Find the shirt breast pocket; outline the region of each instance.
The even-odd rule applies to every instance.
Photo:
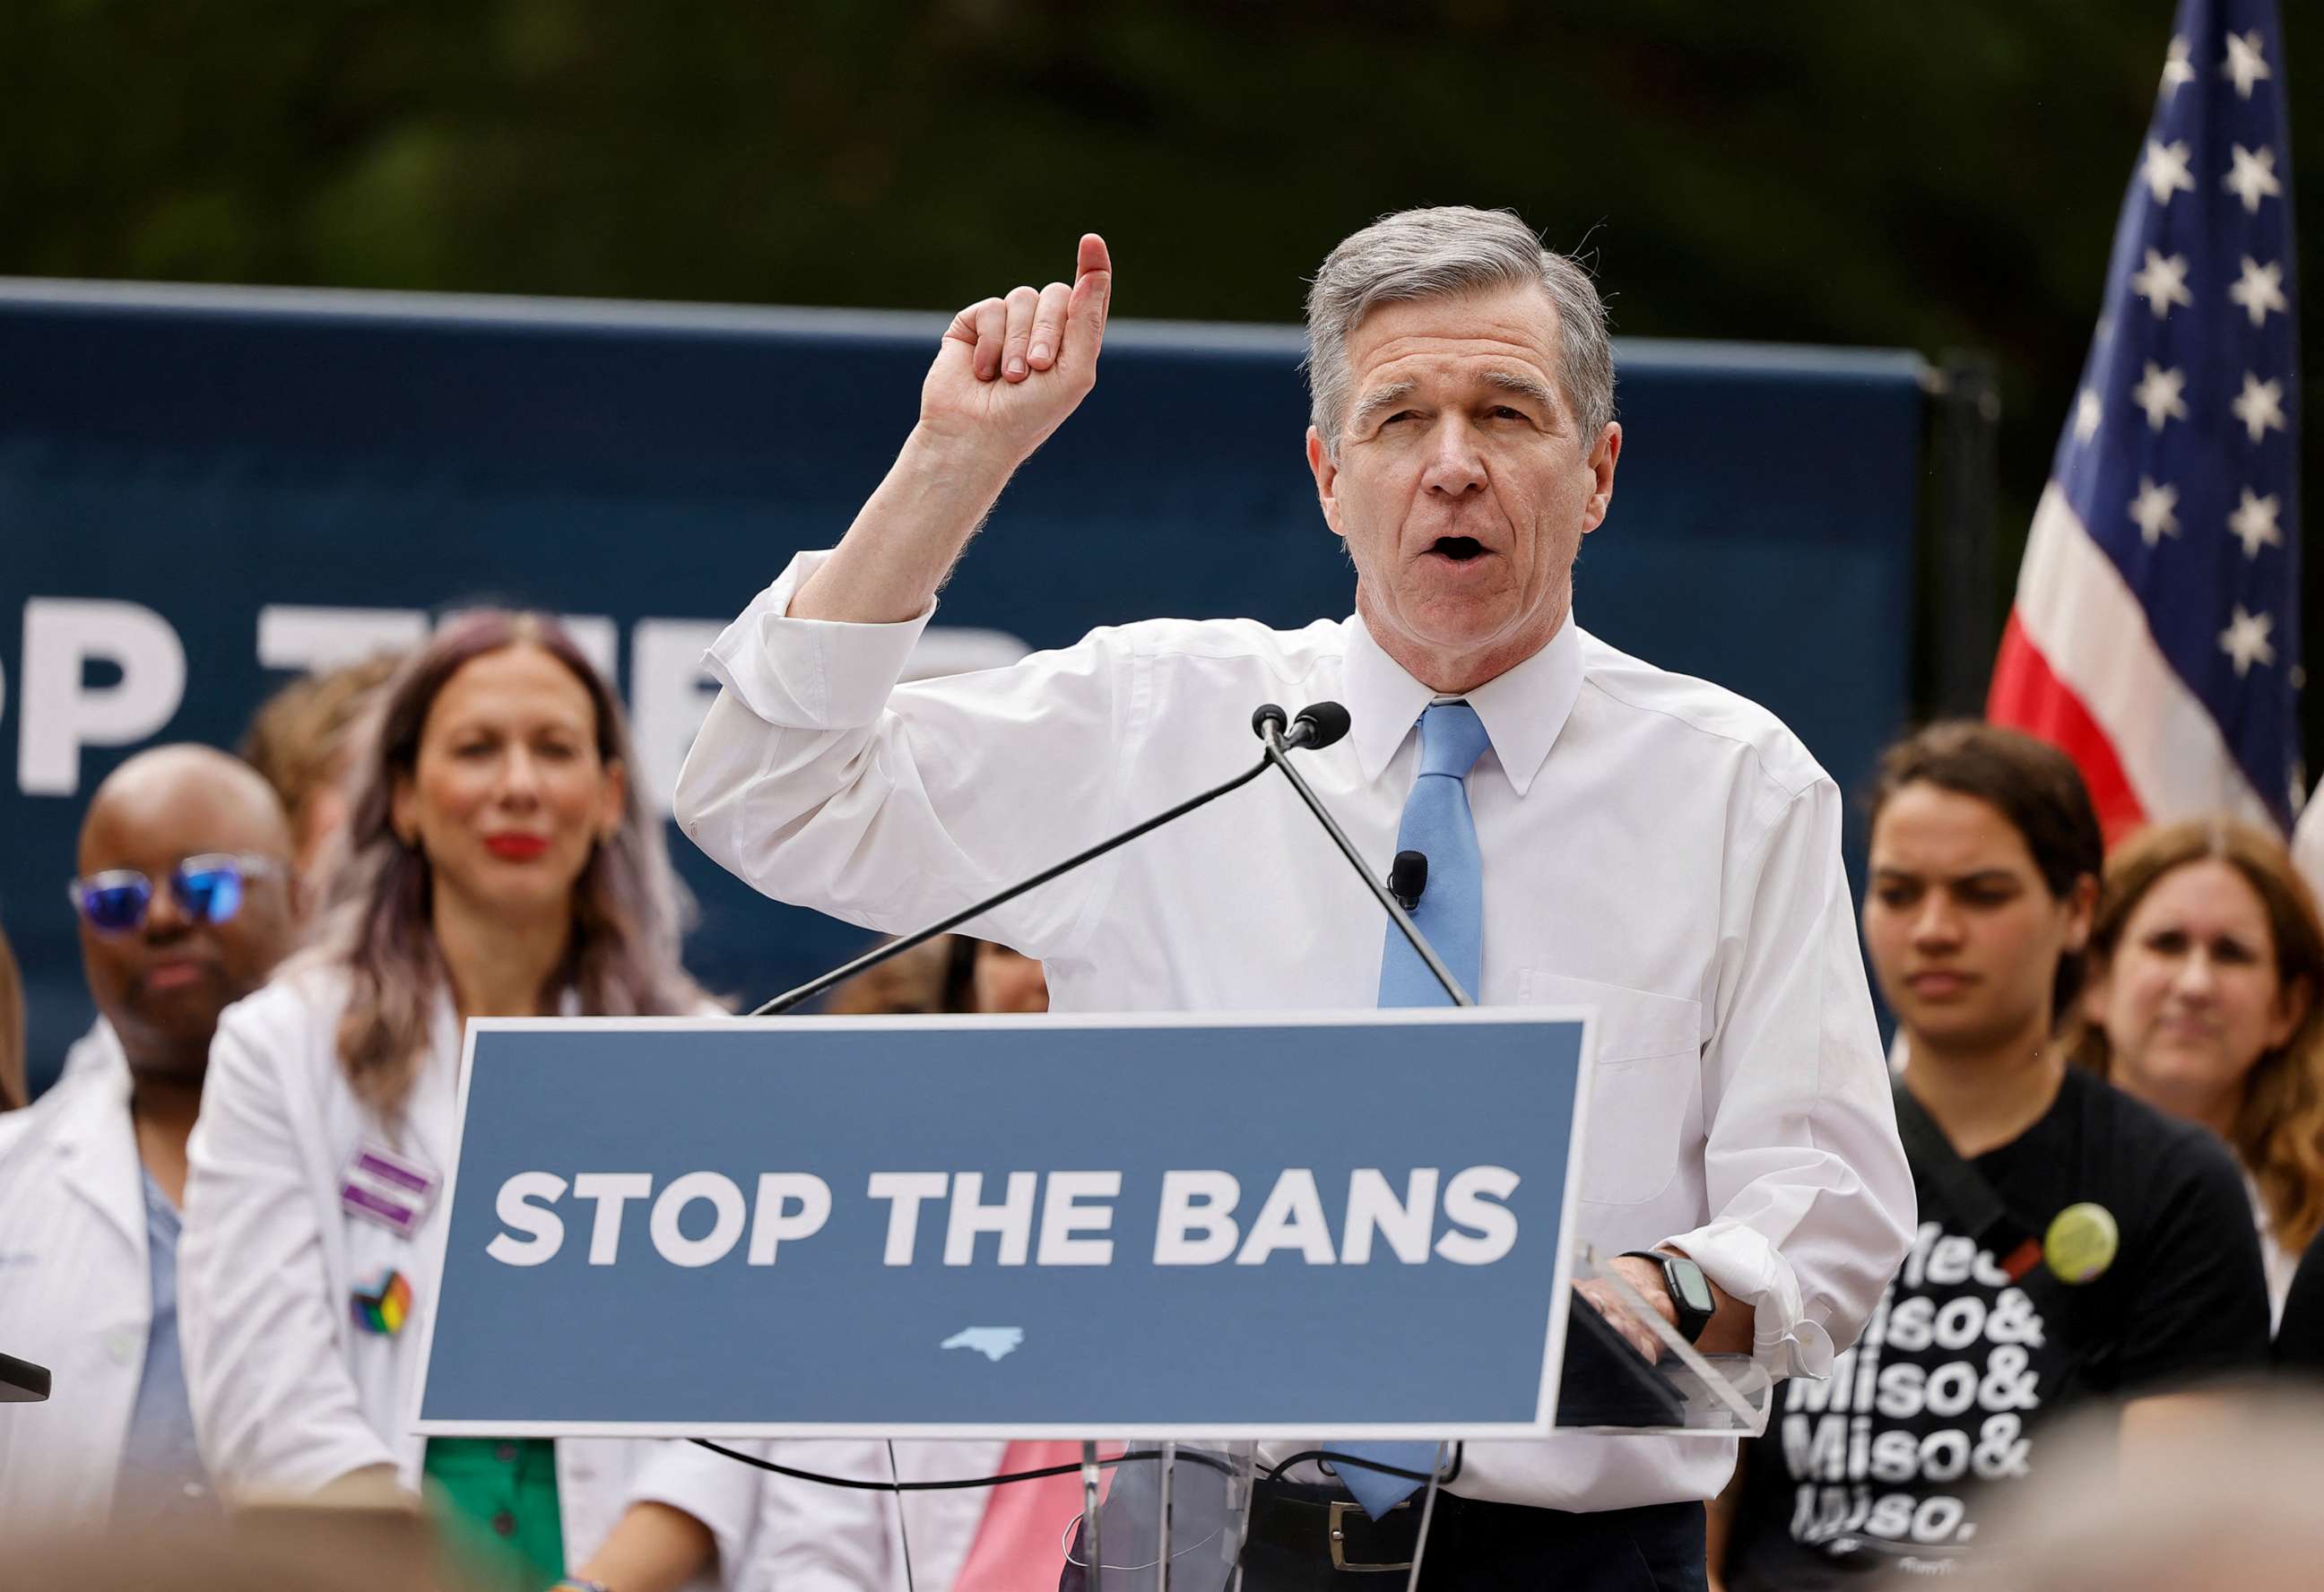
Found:
[[[1588,1102],[1582,1136],[1582,1198],[1595,1204],[1628,1205],[1649,1201],[1667,1189],[1677,1173],[1679,1147],[1692,1111],[1702,1038],[1702,1005],[1697,1001],[1571,977],[1536,974],[1526,980],[1526,1001],[1531,1006],[1590,1008],[1596,1013]]]

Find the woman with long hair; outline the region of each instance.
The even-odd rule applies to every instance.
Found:
[[[442,1528],[491,1586],[535,1591],[564,1578],[638,1592],[685,1584],[716,1559],[732,1573],[760,1502],[756,1473],[684,1443],[420,1439],[406,1432],[403,1413],[441,1264],[443,1212],[432,1202],[450,1168],[464,1020],[496,1016],[693,1014],[711,1005],[679,963],[679,893],[655,817],[629,777],[634,764],[620,707],[605,681],[551,620],[485,611],[447,625],[388,683],[361,757],[346,847],[314,946],[221,1020],[189,1159],[180,1305],[191,1406],[213,1475],[226,1492],[310,1493],[398,1486],[428,1494]],[[358,1164],[409,1192],[401,1207],[366,1196]],[[394,1293],[406,1309],[363,1308]]]
[[[2164,1113],[2210,1127],[2233,1151],[2246,1175],[2260,1235],[2273,1310],[2280,1315],[2301,1256],[2324,1226],[2324,934],[2312,896],[2276,838],[2235,822],[2198,820],[2150,828],[2122,845],[2108,860],[2104,893],[2090,932],[2091,976],[2074,1036],[2074,1058],[2126,1093]]]
[[[2117,1406],[2125,1460],[2158,1460],[2184,1417],[2211,1402],[2193,1383],[2264,1360],[2268,1312],[2255,1243],[2237,1169],[2209,1134],[2157,1112],[2070,1063],[2056,1022],[2078,995],[2103,865],[2100,832],[2081,780],[2065,755],[2017,732],[1960,721],[1932,725],[1886,752],[1875,792],[1863,938],[1908,1055],[1895,1101],[1922,1217],[1914,1247],[1858,1343],[1837,1358],[1829,1380],[1781,1385],[1765,1436],[1745,1444],[1738,1479],[1713,1508],[1710,1576],[1732,1592],[1824,1588],[1882,1572],[1953,1573],[1978,1553],[1979,1524],[2038,1466],[2045,1422],[2061,1410],[2107,1400]]]

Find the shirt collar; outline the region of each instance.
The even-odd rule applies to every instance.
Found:
[[[1547,644],[1521,663],[1462,695],[1478,713],[1490,739],[1494,755],[1520,797],[1526,794],[1566,722],[1579,694],[1582,674],[1580,631],[1571,613]],[[1379,778],[1420,715],[1437,694],[1408,674],[1379,647],[1359,615],[1349,619],[1344,681],[1360,769],[1368,782]]]

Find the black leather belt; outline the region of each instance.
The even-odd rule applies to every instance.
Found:
[[[1255,1486],[1249,1527],[1250,1539],[1279,1548],[1308,1562],[1328,1560],[1334,1569],[1358,1573],[1409,1571],[1418,1540],[1423,1495],[1417,1493],[1375,1521],[1337,1485],[1261,1481]],[[1461,1512],[1465,1501],[1439,1488],[1431,1523],[1431,1537]]]
[[[1693,1503],[1654,1505],[1611,1511],[1571,1512],[1464,1497],[1438,1487],[1431,1517],[1424,1575],[1453,1585],[1481,1572],[1502,1578],[1515,1565],[1530,1564],[1548,1572],[1622,1565],[1625,1578],[1655,1564],[1684,1562],[1679,1578],[1655,1584],[1701,1587],[1703,1505]],[[1266,1560],[1273,1575],[1246,1585],[1340,1585],[1342,1574],[1409,1573],[1419,1538],[1424,1495],[1418,1492],[1374,1522],[1340,1485],[1261,1480],[1254,1486],[1245,1561]],[[1612,1584],[1583,1573],[1573,1578],[1576,1587]]]

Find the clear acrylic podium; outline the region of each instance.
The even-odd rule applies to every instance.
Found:
[[[1240,1561],[1255,1486],[1288,1455],[1282,1444],[1151,1441],[1084,1446],[1083,1513],[1059,1521],[1066,1592],[1241,1592]],[[1581,1244],[1572,1257],[1573,1279],[1599,1278],[1664,1347],[1660,1361],[1649,1363],[1580,1296],[1572,1302],[1555,1429],[1625,1435],[1726,1434],[1754,1437],[1765,1429],[1773,1385],[1765,1368],[1747,1354],[1704,1355],[1685,1341],[1591,1245]],[[1397,1508],[1416,1511],[1420,1528],[1412,1561],[1370,1568],[1404,1576],[1407,1587],[1417,1587],[1439,1480],[1455,1463],[1454,1444],[1438,1449],[1437,1475]]]

